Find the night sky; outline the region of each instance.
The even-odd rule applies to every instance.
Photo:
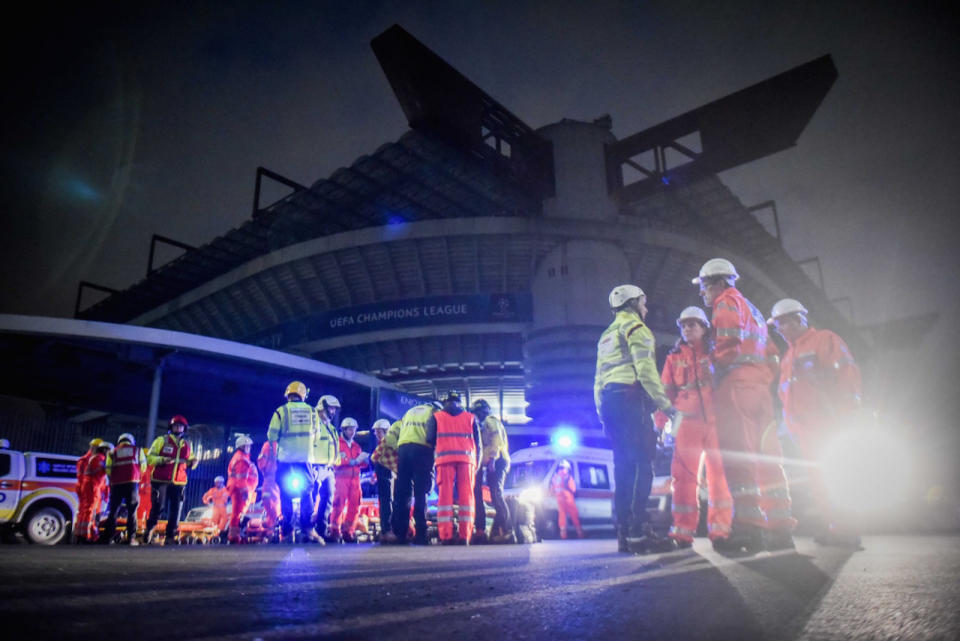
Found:
[[[795,148],[723,173],[720,178],[748,205],[771,199],[778,205],[785,248],[797,260],[819,255],[829,297],[850,296],[856,323],[874,324],[925,312],[941,312],[938,323],[916,352],[897,352],[873,365],[889,375],[882,393],[896,395],[902,418],[933,420],[954,434],[960,352],[953,328],[959,311],[957,282],[958,110],[957,25],[944,3],[818,2],[513,2],[445,2],[239,3],[235,9],[25,9],[35,15],[7,21],[4,45],[3,228],[0,234],[0,311],[71,317],[78,280],[87,280],[122,290],[144,276],[150,237],[153,232],[199,246],[250,217],[255,169],[259,164],[307,185],[404,134],[406,121],[370,48],[370,39],[397,22],[534,128],[565,118],[591,120],[609,112],[615,136],[623,137],[827,53],[833,55],[840,77]]]

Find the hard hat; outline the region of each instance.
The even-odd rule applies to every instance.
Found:
[[[353,427],[354,429],[358,428],[358,422],[354,418],[350,417],[346,417],[342,419],[340,427],[343,429],[349,427]]]
[[[133,435],[129,433],[123,433],[117,438],[118,443],[126,441],[131,445],[135,445],[135,439]]]
[[[101,441],[101,443],[97,445],[97,449],[105,449],[109,452],[112,452],[114,450],[114,446],[112,443],[105,441]]]
[[[643,290],[635,285],[626,284],[618,286],[612,289],[608,297],[609,303],[611,308],[618,308],[631,299],[641,297],[645,297]]]
[[[808,314],[808,310],[797,300],[789,298],[785,298],[778,301],[774,304],[771,310],[771,316],[767,321],[768,324],[773,324],[777,318],[790,314],[797,313]]]
[[[189,428],[189,423],[185,417],[181,415],[175,415],[170,419],[168,427],[171,428],[176,424],[182,424],[185,428]]]
[[[704,263],[700,269],[698,277],[691,280],[692,284],[699,285],[703,279],[716,276],[725,276],[730,277],[735,281],[739,276],[734,266],[729,260],[722,258],[712,258]]]
[[[103,439],[99,438],[93,438],[89,443],[89,448],[94,448],[100,445],[103,441]]]
[[[484,399],[477,399],[473,404],[473,410],[481,409],[490,410],[491,408],[490,404]]]
[[[684,320],[697,320],[703,323],[709,329],[710,324],[704,311],[700,307],[694,306],[689,306],[682,311],[676,322],[678,327],[679,327]]]
[[[322,395],[317,404],[317,409],[321,409],[325,406],[338,408],[342,407],[339,401],[334,395]]]
[[[299,381],[294,381],[289,383],[285,391],[284,396],[287,397],[292,394],[300,396],[301,401],[305,401],[309,392],[309,391],[305,384]]]
[[[431,401],[430,405],[435,409],[438,410],[442,410],[443,406],[441,402],[439,401]]]
[[[240,435],[236,438],[235,447],[238,449],[246,445],[252,445],[253,443],[252,439],[248,436],[244,435]]]
[[[454,389],[450,389],[447,393],[445,398],[443,400],[444,403],[448,401],[461,401],[461,397],[460,392]]]
[[[387,431],[390,427],[390,422],[386,419],[381,418],[374,422],[372,428],[374,431],[379,430],[383,430]]]
[[[563,468],[570,469],[571,465],[569,461],[565,460],[561,460],[558,465],[559,468]]]
[[[214,483],[221,482],[219,483],[223,483],[225,482],[225,478],[223,476],[219,476],[219,475],[214,478]]]

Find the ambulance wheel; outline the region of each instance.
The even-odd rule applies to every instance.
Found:
[[[35,544],[46,545],[56,545],[65,539],[67,531],[67,517],[58,508],[46,506],[32,509],[24,520],[24,533],[28,541]]]

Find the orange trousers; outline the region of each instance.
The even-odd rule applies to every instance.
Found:
[[[230,489],[230,498],[233,506],[230,516],[229,523],[231,537],[235,534],[239,536],[239,527],[240,521],[253,501],[255,494],[251,491],[244,487],[240,488],[234,487]],[[217,507],[215,505],[214,510],[214,520],[216,520]]]
[[[337,532],[346,537],[352,537],[356,529],[360,503],[362,498],[359,478],[349,478],[339,477],[336,481],[329,528],[333,532]]]
[[[574,526],[579,538],[583,538],[583,531],[580,522],[578,509],[576,505],[574,496],[570,492],[564,491],[556,496],[558,507],[558,524],[560,536],[563,540],[567,538],[567,519],[570,518]]]
[[[726,478],[734,502],[733,526],[744,525],[780,530],[792,530],[796,523],[791,514],[791,504],[787,480],[781,463],[782,451],[776,432],[771,395],[766,382],[766,372],[757,373],[745,365],[728,374],[714,390],[714,403],[717,425],[717,437]]]
[[[274,480],[269,480],[265,479],[262,489],[262,503],[264,510],[264,527],[272,531],[278,522],[281,512],[279,497],[279,489]]]
[[[709,538],[713,539],[730,537],[733,503],[724,473],[714,424],[691,417],[684,417],[680,425],[679,433],[675,434],[675,446],[671,468],[673,486],[672,497],[672,507],[673,525],[670,531],[670,537],[683,541],[692,541],[699,521],[699,499],[698,492],[700,461],[703,454],[709,500],[707,521]]]
[[[460,539],[464,541],[469,541],[474,527],[474,482],[475,468],[473,463],[444,463],[436,465],[438,496],[437,510],[438,532],[441,541],[451,540],[453,536],[453,518],[454,488],[456,487],[456,502],[458,506],[458,531]]]
[[[81,488],[80,505],[78,509],[76,529],[76,537],[90,541],[96,541],[99,535],[99,519],[102,497],[102,486],[85,483]]]

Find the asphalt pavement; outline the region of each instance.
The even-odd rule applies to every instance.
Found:
[[[368,544],[332,546],[195,546],[151,548],[0,545],[0,615],[7,639],[111,639],[142,640],[287,639],[557,639],[955,639],[960,633],[960,536],[890,536],[864,538],[864,550],[820,547],[807,538],[797,538],[797,550],[730,559],[714,553],[707,539],[698,539],[693,549],[659,555],[631,556],[617,554],[612,539],[552,541],[531,545],[456,547],[384,547]]]

